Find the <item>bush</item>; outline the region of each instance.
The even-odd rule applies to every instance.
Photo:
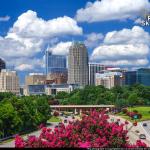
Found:
[[[108,122],[108,114],[107,116],[104,112],[98,113],[100,112],[92,111],[94,112],[90,112],[89,116],[85,116],[84,114],[81,121],[77,120],[74,122],[69,123],[66,127],[63,123],[59,128],[55,128],[53,132],[50,128],[43,128],[42,131],[41,135],[39,137],[31,136],[26,140],[24,140],[20,137],[18,135],[15,140],[15,146],[18,148],[66,148],[64,147],[71,148],[90,148],[94,147],[95,148],[133,148],[146,147],[146,144],[140,141],[137,141],[137,143],[133,145],[129,144],[128,138],[127,135],[127,130],[124,130],[124,124],[120,124],[120,125],[116,124],[113,122]]]
[[[121,112],[122,110],[122,113],[126,114],[128,111],[126,108],[122,108]]]
[[[59,112],[56,111],[52,114],[57,117],[58,115],[59,117]]]
[[[138,113],[138,111],[137,110],[133,110],[134,113]]]

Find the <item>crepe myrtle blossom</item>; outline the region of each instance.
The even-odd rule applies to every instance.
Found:
[[[127,135],[128,131],[124,129],[124,126],[127,126],[128,122],[117,124],[114,122],[110,122],[108,121],[109,117],[106,113],[105,111],[98,111],[94,110],[89,113],[89,115],[82,115],[82,119],[81,120],[77,120],[70,123],[66,126],[63,124],[58,128],[54,128],[56,129],[52,130],[49,128],[43,127],[41,133],[39,137],[32,136],[29,136],[27,140],[25,140],[19,136],[16,137],[15,142],[15,147],[20,148],[48,148],[93,148],[91,147],[98,148],[141,148],[146,147],[148,146],[144,143],[138,140],[134,145],[130,143],[129,138]]]

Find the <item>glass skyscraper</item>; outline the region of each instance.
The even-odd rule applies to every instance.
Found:
[[[50,52],[47,50],[46,51],[46,74],[57,73],[65,73],[67,72],[66,63],[66,56],[60,55],[54,55]]]
[[[137,82],[140,84],[142,84],[146,86],[150,86],[150,68],[141,68],[137,70]]]
[[[125,75],[125,85],[131,85],[136,84],[136,71],[128,71],[124,73]]]
[[[0,58],[0,71],[3,69],[5,69],[6,65],[4,61]]]

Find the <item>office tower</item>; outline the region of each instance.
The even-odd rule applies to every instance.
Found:
[[[46,74],[59,73],[65,73],[67,72],[66,63],[66,56],[62,55],[53,55],[52,52],[49,51],[49,48],[47,48],[46,53]]]
[[[5,69],[1,71],[0,76],[0,92],[11,92],[18,95],[19,93],[19,79],[17,75],[16,71],[12,71],[6,70]]]
[[[1,71],[1,70],[6,68],[6,66],[4,60],[3,61],[0,57],[0,73]]]
[[[125,77],[125,85],[131,85],[136,84],[136,71],[128,71],[124,73]]]
[[[115,86],[122,86],[122,73],[118,72],[103,71],[100,73],[96,73],[95,78],[95,83],[96,87],[98,85],[103,85],[105,87],[109,89]]]
[[[146,86],[150,86],[150,68],[141,68],[137,70],[137,83],[142,84]]]
[[[44,75],[41,73],[30,73],[29,75],[25,77],[25,84],[24,91],[24,95],[36,95],[45,94],[45,89],[46,75]]]
[[[83,86],[88,85],[88,75],[89,77],[88,70],[88,53],[86,48],[84,44],[80,42],[73,42],[70,48],[69,47],[68,63],[68,83],[71,84],[80,84],[78,85],[85,87]]]
[[[25,77],[25,85],[34,85],[45,84],[46,79],[46,75],[44,75],[41,73],[30,73],[29,75]]]
[[[117,67],[118,68],[114,67],[108,67],[105,69],[111,72],[120,72],[122,74],[121,79],[122,83],[120,84],[125,85],[125,72],[127,72],[127,70],[126,69],[122,69]]]
[[[46,83],[49,84],[53,84],[51,83],[58,84],[63,84],[67,83],[67,78],[68,80],[67,75],[67,73],[52,73],[47,75]]]
[[[95,74],[100,72],[101,71],[106,69],[106,66],[103,65],[98,63],[89,63],[89,84],[91,85],[95,85]]]

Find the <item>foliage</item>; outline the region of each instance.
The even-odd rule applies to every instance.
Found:
[[[53,115],[57,117],[58,115],[59,117],[59,112],[55,111],[54,111]]]
[[[26,97],[26,96],[21,97],[17,97],[11,94],[11,96],[8,96],[8,94],[5,94],[4,98],[0,102],[0,132],[1,138],[13,135],[14,134],[37,128],[37,126],[41,124],[42,123],[46,123],[50,116],[50,109],[48,103],[48,101],[45,96],[30,96]]]
[[[27,140],[23,140],[21,137],[17,136],[15,142],[15,146],[18,148],[71,148],[93,148],[91,147],[98,148],[135,148],[146,147],[146,144],[140,141],[137,141],[135,145],[130,144],[128,140],[127,133],[128,131],[124,129],[125,124],[120,124],[120,125],[113,122],[108,122],[108,118],[110,118],[103,112],[99,112],[93,111],[87,116],[83,115],[81,121],[77,120],[74,122],[70,122],[66,127],[63,123],[59,128],[55,128],[53,132],[50,128],[42,128],[42,132],[39,137],[31,136],[29,136]]]
[[[120,108],[136,105],[150,105],[150,87],[137,84],[130,86],[124,86],[122,87],[118,86],[111,88],[113,89],[108,89],[100,85],[101,86],[85,86],[85,88],[83,89],[78,89],[71,92],[70,94],[63,92],[57,93],[59,94],[55,96],[59,99],[60,104],[66,105],[68,104],[89,105],[110,104],[114,104],[118,107],[122,107]]]

